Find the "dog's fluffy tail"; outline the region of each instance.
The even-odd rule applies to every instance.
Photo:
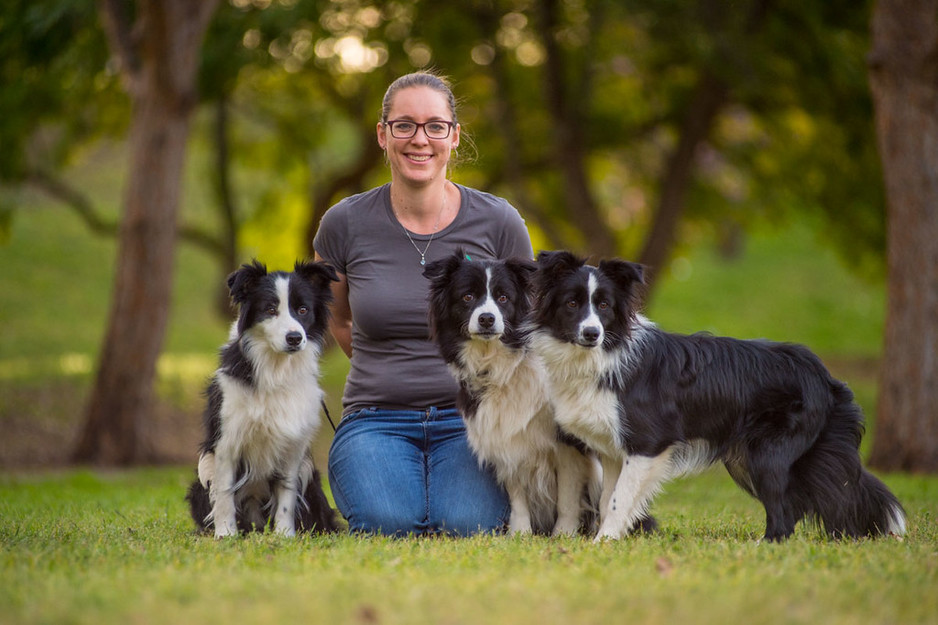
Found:
[[[906,529],[906,514],[898,499],[881,481],[865,469],[861,463],[858,448],[864,430],[862,413],[853,399],[853,394],[846,385],[832,380],[833,405],[827,423],[813,446],[792,468],[794,498],[799,500],[803,510],[817,521],[829,535],[839,538],[848,537],[853,538],[891,534],[902,535]]]
[[[212,526],[209,518],[212,511],[212,507],[207,488],[201,483],[199,479],[195,479],[190,486],[185,499],[189,502],[190,513],[198,531],[201,532],[208,532]]]

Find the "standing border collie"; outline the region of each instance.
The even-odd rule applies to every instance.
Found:
[[[471,260],[460,249],[453,256],[428,264],[423,275],[431,280],[429,315],[431,333],[459,386],[457,405],[465,421],[469,444],[481,463],[490,463],[499,482],[506,488],[511,506],[509,529],[512,533],[573,534],[580,526],[581,502],[590,472],[590,460],[576,448],[562,442],[548,403],[547,380],[541,361],[526,347],[522,325],[530,309],[528,292],[529,277],[536,267],[532,261],[516,260],[499,261]]]
[[[832,378],[818,358],[803,346],[765,341],[665,333],[637,313],[637,289],[643,282],[643,267],[623,260],[602,261],[596,268],[567,252],[541,252],[534,281],[537,298],[533,344],[548,369],[558,424],[601,455],[604,473],[600,528],[596,539],[619,538],[645,509],[666,480],[722,461],[737,484],[762,502],[766,513],[766,540],[783,540],[792,534],[799,519],[812,518],[833,538],[905,533],[905,510],[885,485],[861,466],[858,449],[864,428],[862,414],[846,384]]]
[[[299,530],[335,531],[335,517],[322,490],[318,471],[314,468],[309,446],[320,425],[319,406],[323,395],[319,386],[319,361],[328,320],[328,305],[332,299],[330,283],[338,279],[332,266],[317,262],[297,262],[293,273],[269,272],[256,260],[231,274],[227,282],[233,302],[240,308],[228,342],[221,350],[220,364],[206,393],[208,401],[204,415],[205,441],[201,444],[197,479],[191,486],[187,495],[193,520],[202,532],[214,528],[215,538],[237,535],[239,531],[261,531],[272,521],[275,532],[292,537]]]

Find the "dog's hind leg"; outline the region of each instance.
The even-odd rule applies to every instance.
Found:
[[[786,539],[794,533],[796,523],[803,518],[808,510],[798,488],[797,480],[793,480],[793,467],[814,445],[826,421],[826,398],[818,399],[818,390],[807,387],[765,389],[753,402],[753,413],[748,417],[743,435],[744,445],[742,465],[748,472],[753,493],[762,502],[766,513],[765,541],[779,541]]]
[[[771,481],[771,477],[760,481],[758,486],[759,498],[765,508],[766,516],[766,527],[764,539],[768,541],[781,541],[791,536],[798,520],[788,506],[784,496],[784,491],[780,491],[776,485],[766,486],[767,482]]]
[[[749,449],[750,454],[747,462],[749,474],[755,495],[764,506],[766,515],[766,526],[764,539],[768,541],[781,541],[792,535],[796,524],[804,514],[797,512],[789,491],[791,484],[791,448],[784,443],[764,443]]]

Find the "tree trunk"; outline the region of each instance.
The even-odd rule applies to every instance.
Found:
[[[536,5],[539,18],[537,26],[546,52],[544,68],[544,82],[545,98],[553,123],[552,134],[555,144],[555,159],[563,179],[563,192],[564,202],[572,221],[581,232],[591,253],[603,257],[616,255],[618,251],[616,240],[599,207],[590,184],[587,167],[586,133],[583,122],[583,111],[588,108],[591,95],[585,91],[578,92],[575,98],[570,96],[565,89],[567,75],[562,52],[556,38],[561,8],[557,0],[543,0]],[[589,80],[581,75],[588,69],[580,67],[582,84],[589,85]]]
[[[107,0],[101,4],[102,17],[115,55],[119,57],[132,103],[128,184],[124,194],[115,282],[108,325],[101,352],[99,366],[79,441],[73,454],[74,461],[108,465],[126,465],[152,459],[144,425],[150,422],[153,382],[169,314],[176,236],[177,213],[190,114],[196,102],[196,75],[201,44],[215,2],[193,2],[189,0],[141,1],[136,8],[137,25],[128,24],[124,3]]]
[[[238,221],[231,178],[231,166],[229,132],[229,109],[228,94],[222,93],[215,104],[214,136],[216,176],[215,185],[217,204],[222,222],[222,233],[220,237],[221,251],[218,257],[221,270],[216,289],[215,301],[219,316],[224,319],[231,319],[232,307],[226,281],[227,276],[238,267],[237,241]]]
[[[878,142],[883,166],[887,198],[888,298],[880,390],[871,465],[886,470],[938,472],[938,0],[880,0],[875,6],[872,23],[873,47],[869,60]]]
[[[693,177],[695,155],[699,146],[706,141],[720,112],[728,102],[729,91],[725,84],[710,72],[705,70],[696,87],[681,125],[677,146],[669,156],[660,187],[660,194],[651,229],[647,236],[639,261],[649,267],[648,288],[652,288],[655,277],[669,259],[676,235],[678,225],[684,212],[685,198]]]

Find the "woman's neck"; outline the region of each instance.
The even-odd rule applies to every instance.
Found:
[[[412,187],[402,184],[391,183],[390,194],[392,209],[399,222],[410,231],[419,234],[429,234],[446,227],[452,222],[459,207],[458,191],[444,179],[441,184],[435,184],[418,187]]]

